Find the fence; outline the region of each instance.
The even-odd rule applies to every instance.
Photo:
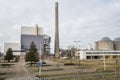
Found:
[[[71,75],[62,76],[58,76],[52,77],[53,76],[49,77],[45,77],[47,78],[43,77],[36,79],[37,80],[120,80],[120,73],[119,72],[115,73],[116,72],[112,72],[110,73],[100,73],[86,74],[79,74],[79,73]]]

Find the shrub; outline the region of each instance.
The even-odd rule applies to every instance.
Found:
[[[74,63],[65,63],[64,66],[76,65]]]
[[[1,66],[6,67],[6,66],[9,67],[12,65],[15,65],[13,64],[9,64],[5,63],[7,64],[1,64]]]

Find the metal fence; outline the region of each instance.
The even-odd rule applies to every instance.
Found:
[[[52,76],[50,77],[45,78],[45,77],[38,78],[35,80],[120,80],[120,73],[119,72],[115,73],[116,72],[112,72],[110,73],[100,73],[86,74],[79,74],[79,73],[71,75],[55,76],[53,78]]]

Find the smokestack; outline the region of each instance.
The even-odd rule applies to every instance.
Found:
[[[38,36],[38,24],[36,24],[35,29],[35,35]]]
[[[58,14],[59,16],[58,11],[58,2],[56,2],[55,5],[55,44],[54,53],[56,58],[59,58],[59,18]]]

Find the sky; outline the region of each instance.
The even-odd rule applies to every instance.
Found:
[[[0,46],[2,51],[4,48],[4,43],[7,42],[20,42],[20,32],[21,26],[35,26],[35,24],[37,24],[44,29],[44,33],[52,37],[51,46],[52,51],[54,48],[54,25],[55,20],[54,13],[55,2],[58,1],[59,3],[59,23],[60,43],[60,48],[68,48],[68,46],[70,46],[74,45],[75,47],[80,46],[80,48],[86,48],[89,42],[94,49],[95,43],[95,41],[97,41],[101,39],[102,37],[106,37],[106,36],[113,40],[118,37],[120,37],[120,0],[0,0]],[[77,44],[73,41],[81,41]]]

